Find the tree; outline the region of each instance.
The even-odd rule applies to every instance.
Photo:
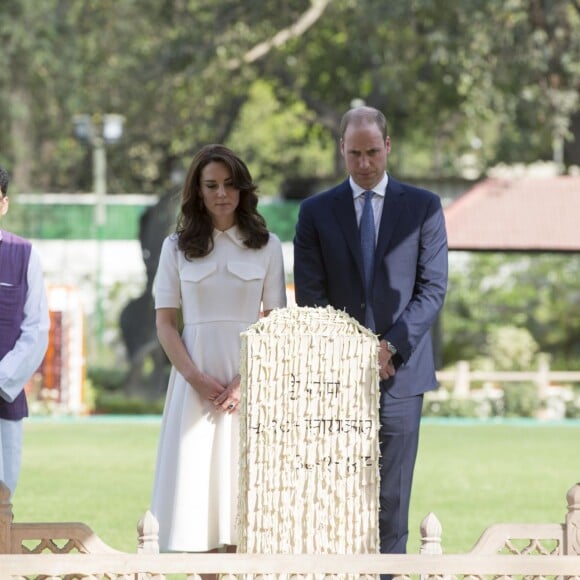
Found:
[[[580,133],[570,134],[578,108],[580,45],[580,16],[577,2],[558,0],[548,3],[535,0],[471,0],[465,1],[421,0],[386,5],[379,0],[367,0],[363,2],[333,2],[323,19],[299,42],[291,43],[270,58],[264,73],[285,81],[280,94],[291,98],[298,94],[336,138],[339,115],[356,97],[383,110],[392,119],[394,142],[404,142],[403,149],[393,149],[393,160],[401,173],[456,174],[461,170],[467,156],[476,157],[479,171],[500,161],[524,161],[552,158],[552,138],[564,135],[580,140]],[[580,157],[571,157],[567,163],[580,163]]]
[[[123,2],[108,0],[5,0],[0,7],[1,64],[6,81],[0,89],[1,160],[14,168],[15,182],[20,188],[63,191],[91,189],[90,155],[72,138],[72,116],[78,113],[121,113],[127,118],[125,140],[109,152],[109,184],[111,192],[156,192],[167,189],[172,167],[186,164],[194,150],[207,141],[227,141],[239,125],[240,116],[257,80],[269,86],[282,109],[305,109],[296,119],[306,140],[337,141],[340,116],[355,98],[383,109],[389,116],[394,146],[391,164],[399,174],[417,177],[458,175],[468,167],[477,173],[498,162],[526,161],[551,158],[565,148],[564,163],[579,163],[580,119],[578,104],[580,48],[580,9],[577,0],[418,0],[386,3],[382,0],[247,0],[178,0]],[[271,158],[257,151],[254,163],[264,175]],[[290,126],[278,134],[282,142],[295,140],[296,126]],[[260,118],[258,132],[272,131],[269,117]],[[341,173],[340,157],[335,147],[333,174]],[[307,168],[304,159],[292,166]]]
[[[27,115],[18,117],[13,106],[2,121],[10,126],[22,126],[7,143],[13,151],[11,162],[20,188],[33,186],[45,189],[90,189],[90,173],[86,153],[84,165],[79,162],[83,155],[81,148],[72,138],[72,116],[77,113],[101,114],[111,112],[122,113],[126,118],[126,136],[116,156],[111,156],[109,184],[112,191],[153,191],[166,185],[172,160],[188,156],[202,144],[211,141],[226,141],[258,71],[243,61],[232,66],[233,55],[243,54],[302,18],[314,5],[320,14],[328,0],[286,2],[282,11],[277,2],[241,4],[233,1],[177,0],[162,3],[146,0],[138,3],[84,0],[43,0],[39,2],[10,2],[1,8],[3,46],[7,46],[4,63],[10,72],[8,85],[14,88],[1,96],[13,103],[31,103]],[[28,136],[27,152],[19,153],[20,135]],[[308,22],[289,34],[290,38],[315,21],[316,10]]]
[[[443,313],[444,364],[449,364],[461,359],[473,360],[486,350],[487,341],[497,327],[509,325],[529,331],[542,352],[550,354],[556,368],[578,368],[580,364],[580,319],[573,314],[580,308],[580,293],[577,282],[580,276],[580,256],[573,254],[554,255],[548,254],[527,254],[471,253],[451,255],[449,288]]]

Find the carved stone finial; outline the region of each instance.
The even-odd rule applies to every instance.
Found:
[[[433,555],[442,554],[441,537],[442,539],[442,525],[434,513],[430,512],[422,521],[420,526],[421,540],[421,544],[420,553]]]
[[[9,503],[11,492],[7,485],[1,480],[0,481],[0,505],[4,505],[7,503]]]
[[[11,552],[11,529],[13,518],[12,505],[10,501],[11,492],[4,482],[0,480],[0,554],[6,554]]]
[[[573,511],[580,510],[580,482],[577,483],[569,489],[566,496],[568,505],[568,510]]]
[[[576,483],[567,493],[568,512],[566,516],[564,544],[564,555],[580,555],[580,483]]]
[[[159,554],[158,534],[159,530],[159,525],[157,519],[148,509],[139,521],[137,526],[138,536],[138,544],[137,553]]]

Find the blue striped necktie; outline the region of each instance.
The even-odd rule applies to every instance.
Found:
[[[372,205],[373,191],[364,191],[365,201],[359,227],[365,279],[365,300],[366,304],[365,317],[365,325],[372,330],[375,330],[375,324],[372,299],[372,292],[373,276],[375,256],[375,245],[376,241],[374,213]]]

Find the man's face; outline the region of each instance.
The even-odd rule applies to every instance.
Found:
[[[347,126],[344,136],[341,140],[341,153],[345,161],[346,169],[357,184],[366,190],[371,189],[382,179],[387,165],[387,159],[391,146],[389,137],[384,139],[378,126],[374,123],[368,123],[360,124],[352,123]]]
[[[8,197],[0,193],[0,217],[4,216],[7,212],[8,210],[9,201],[8,203]]]

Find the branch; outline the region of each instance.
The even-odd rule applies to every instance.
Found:
[[[247,52],[239,59],[232,59],[225,65],[228,69],[233,70],[238,68],[243,64],[249,64],[260,59],[273,49],[281,46],[290,40],[300,36],[306,32],[320,17],[332,0],[311,0],[311,5],[309,9],[304,12],[296,22],[290,26],[281,30],[270,39],[260,43],[255,46]]]

